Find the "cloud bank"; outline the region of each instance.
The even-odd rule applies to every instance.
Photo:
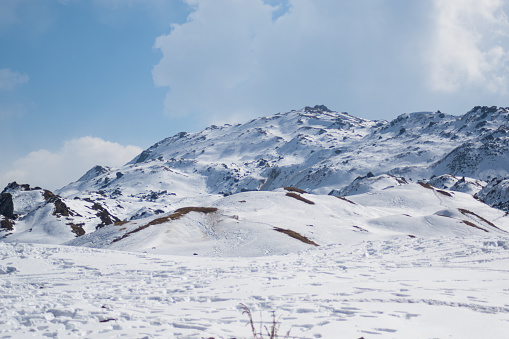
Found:
[[[467,86],[475,86],[489,91],[507,94],[509,57],[509,22],[504,9],[505,1],[499,0],[434,0],[434,15],[436,26],[430,48],[429,60],[430,76],[430,85],[434,90],[447,92],[458,91]]]
[[[489,95],[507,95],[507,52],[509,45],[507,34],[506,0],[479,0],[387,1],[289,0],[283,14],[273,1],[253,0],[186,0],[194,10],[183,24],[173,25],[169,34],[156,38],[155,47],[164,55],[153,69],[154,84],[169,88],[165,101],[165,109],[170,116],[194,115],[208,121],[227,120],[282,111],[307,105],[324,104],[370,118],[391,117],[407,109],[419,110],[445,104],[446,108],[458,107],[456,103],[468,91],[472,100],[482,101]]]
[[[0,173],[0,182],[3,188],[9,182],[16,181],[19,183],[28,183],[33,186],[38,186],[54,190],[78,179],[88,170],[96,165],[102,165],[115,167],[123,165],[129,161],[143,150],[138,147],[129,145],[125,146],[115,143],[92,137],[82,137],[82,138],[66,141],[58,151],[54,152],[43,149],[29,153],[27,156],[14,161],[10,169],[3,173]]]

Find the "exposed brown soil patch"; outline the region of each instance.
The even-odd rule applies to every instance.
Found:
[[[467,220],[462,220],[463,223],[467,225],[481,230],[486,232],[490,232],[489,231],[475,224],[474,223]]]
[[[464,209],[461,208],[457,210],[461,211],[459,212],[466,216],[471,215],[475,217],[492,227],[504,232],[508,232],[506,231],[501,229],[494,224],[488,220],[471,211]]]
[[[296,199],[306,203],[309,204],[315,204],[314,202],[303,197],[296,193],[290,192],[285,195]]]
[[[432,185],[422,182],[418,182],[418,184],[425,188],[429,189],[434,190],[434,187]]]
[[[287,186],[289,187],[284,187],[285,190],[291,192],[295,192],[303,194],[303,193],[307,193],[307,192],[301,189],[295,187]]]
[[[350,203],[356,205],[356,203],[344,197],[336,196],[337,198]]]
[[[173,214],[159,218],[155,219],[150,222],[124,234],[123,236],[113,240],[112,243],[119,241],[126,238],[132,234],[140,231],[151,226],[166,223],[166,222],[176,220],[180,218],[190,212],[199,212],[207,214],[208,213],[216,212],[219,209],[212,207],[185,207],[176,210]]]
[[[312,245],[316,246],[320,246],[319,245],[306,237],[297,232],[291,230],[275,227],[274,230],[286,234],[291,237],[301,241],[301,242]]]
[[[437,190],[435,191],[441,194],[446,196],[450,197],[454,196],[450,193],[442,190]]]

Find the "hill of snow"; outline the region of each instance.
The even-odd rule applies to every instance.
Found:
[[[218,199],[210,204],[206,210],[197,209],[180,215],[178,210],[167,214],[106,226],[93,233],[84,235],[66,243],[70,245],[136,251],[161,254],[218,256],[251,256],[287,254],[304,250],[317,245],[350,244],[369,241],[416,237],[464,236],[490,234],[509,237],[509,219],[504,212],[490,207],[464,193],[438,190],[419,184],[407,184],[374,190],[342,199],[331,195],[316,195],[283,190],[238,193]]]

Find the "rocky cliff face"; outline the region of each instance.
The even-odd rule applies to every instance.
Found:
[[[509,212],[509,178],[493,178],[476,196],[481,200],[489,205],[507,212]]]

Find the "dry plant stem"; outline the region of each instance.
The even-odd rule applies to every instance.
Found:
[[[254,323],[251,311],[245,304],[241,303],[239,308],[242,310],[242,314],[247,314],[249,319],[249,323],[254,339],[264,339],[263,332],[263,328],[267,334],[269,339],[275,339],[279,338],[278,333],[280,327],[279,318],[277,320],[275,315],[275,311],[272,311],[272,321],[270,327],[264,326],[261,313],[260,314],[260,327],[259,332],[257,332]],[[285,339],[289,338],[291,330],[288,330],[285,336]]]
[[[242,314],[247,314],[247,315],[249,319],[249,325],[250,323],[252,333],[255,339],[259,338],[258,337],[254,324],[251,312],[250,310],[245,304],[241,303],[239,307],[243,310]]]

